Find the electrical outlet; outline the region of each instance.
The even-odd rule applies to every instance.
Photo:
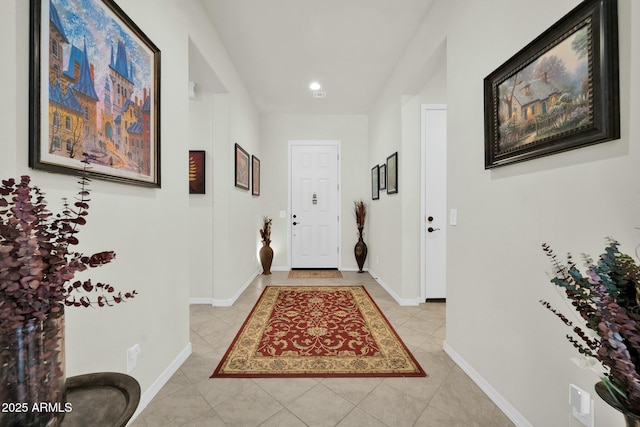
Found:
[[[137,360],[138,356],[141,352],[140,346],[139,344],[135,344],[135,345],[128,349],[127,352],[127,372],[131,372],[136,366],[137,364]]]
[[[584,425],[588,427],[594,427],[594,415],[593,411],[594,403],[589,393],[582,389],[572,384],[570,386],[569,400],[572,410],[573,417],[579,421]]]

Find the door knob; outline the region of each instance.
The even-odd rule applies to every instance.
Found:
[[[298,223],[294,221],[293,224],[294,226],[298,224]]]
[[[430,233],[435,232],[433,231],[441,230],[438,228],[428,227],[427,231]]]

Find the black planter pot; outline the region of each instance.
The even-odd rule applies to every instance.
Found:
[[[595,384],[595,389],[598,395],[608,404],[623,414],[627,427],[640,427],[640,415],[634,414],[624,407],[617,403],[609,393],[606,387],[602,381]]]

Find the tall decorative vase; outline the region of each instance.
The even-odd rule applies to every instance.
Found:
[[[627,427],[640,427],[640,415],[633,414],[629,410],[622,406],[612,398],[603,382],[599,382],[595,384],[595,389],[598,395],[608,404],[623,414],[625,421]]]
[[[359,269],[358,273],[364,273],[363,268],[367,255],[368,251],[367,246],[363,240],[362,231],[363,233],[363,227],[359,227],[358,230],[359,237],[357,242],[354,248],[354,253]]]
[[[64,306],[59,313],[48,313],[46,320],[30,319],[0,329],[0,401],[4,404],[0,416],[0,425],[8,427],[52,427],[59,426],[65,414],[65,357],[64,334]]]
[[[271,268],[273,258],[274,254],[273,249],[269,245],[269,241],[263,241],[263,246],[260,250],[259,254],[261,262],[263,269],[263,273],[261,274],[267,275],[271,274],[270,268]]]

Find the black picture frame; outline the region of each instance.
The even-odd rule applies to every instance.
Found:
[[[92,164],[88,172],[91,177],[135,185],[160,188],[161,184],[160,161],[160,51],[127,14],[112,0],[30,0],[29,127],[29,167],[56,173],[77,175],[83,168],[85,158]]]
[[[485,170],[620,138],[617,0],[585,0],[484,79],[485,141]]]
[[[261,182],[260,177],[261,170],[260,169],[260,160],[256,156],[252,155],[252,166],[251,170],[252,178],[252,195],[256,196],[260,196],[260,186]]]
[[[386,175],[386,164],[383,164],[379,166],[379,189],[381,190],[385,190],[386,188],[386,180],[387,182]]]
[[[387,194],[393,194],[398,193],[398,152],[395,152],[387,158],[386,162],[387,184],[387,189],[386,187]]]
[[[239,144],[235,143],[234,160],[235,165],[234,170],[234,174],[235,178],[234,183],[235,186],[244,190],[249,190],[250,178],[250,171],[251,167],[249,154]]]
[[[379,200],[379,166],[377,165],[372,168],[371,173],[371,182],[372,200]]]
[[[205,166],[206,152],[203,150],[189,150],[189,194],[205,194]]]

